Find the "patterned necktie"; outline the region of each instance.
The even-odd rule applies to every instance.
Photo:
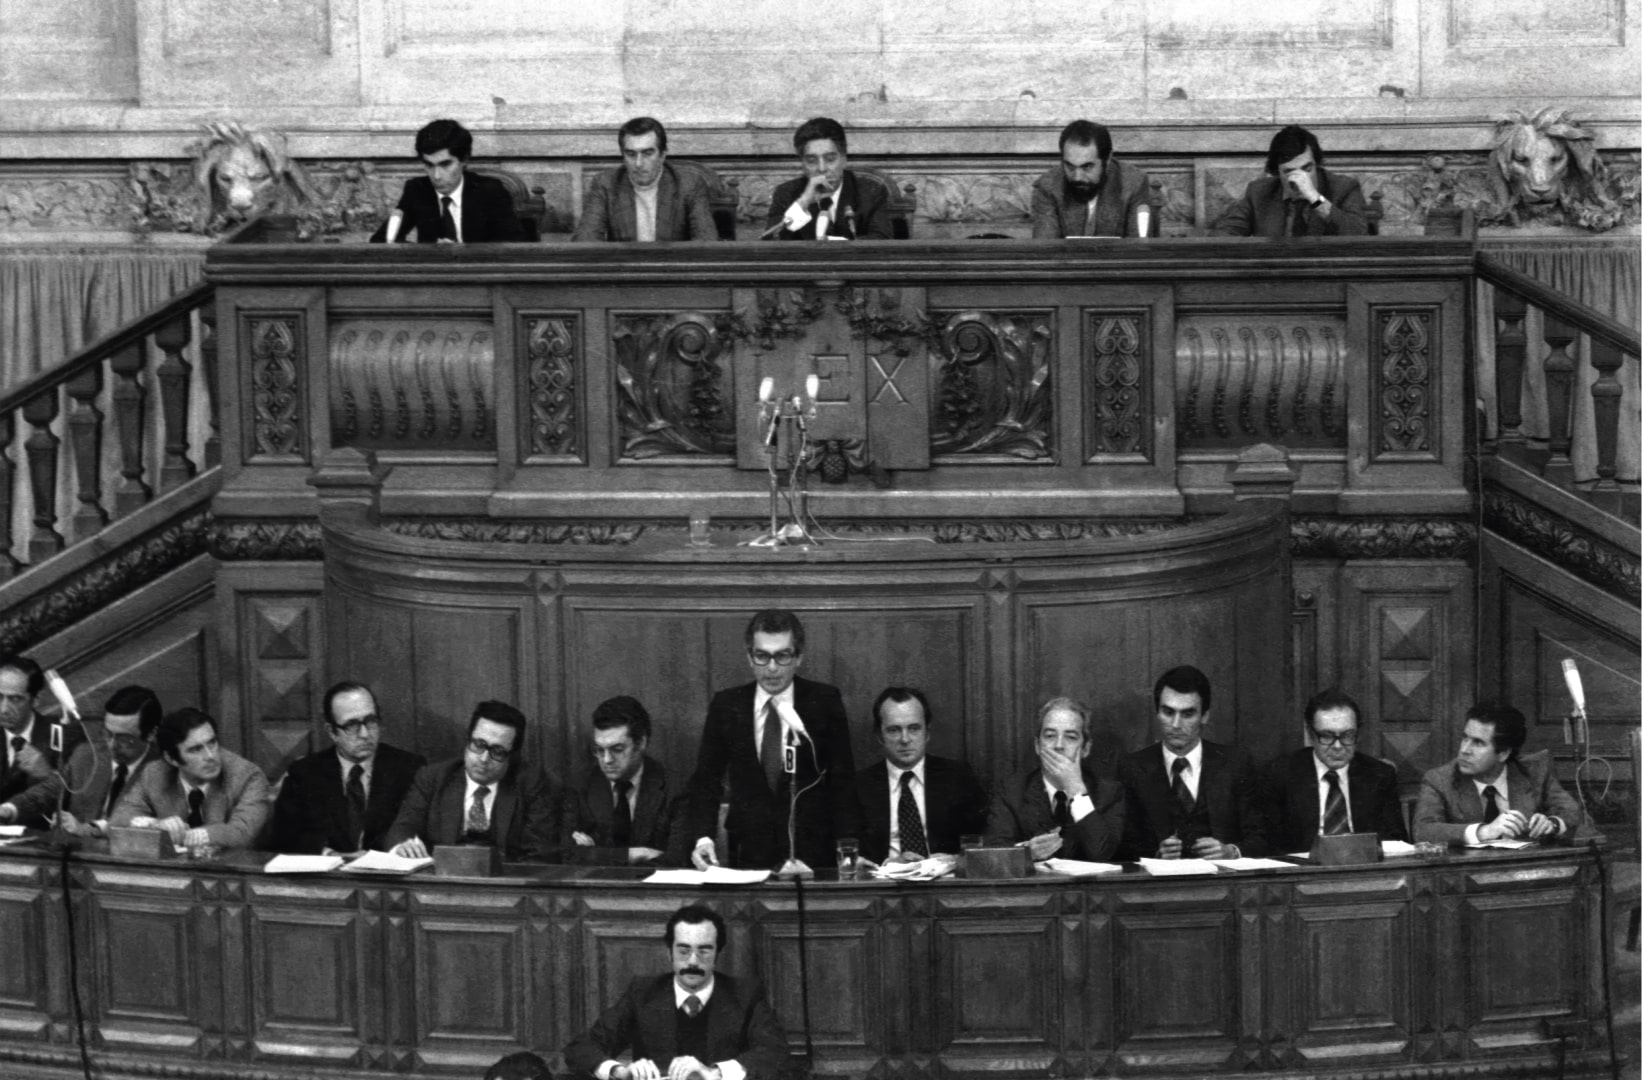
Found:
[[[927,856],[929,852],[926,835],[912,788],[913,773],[908,771],[901,774],[897,811],[897,815],[901,852]]]
[[[767,783],[772,792],[777,792],[783,770],[781,742],[781,723],[773,697],[766,703],[760,747],[760,758]]]
[[[105,807],[102,816],[106,817],[110,816],[128,779],[128,765],[121,763],[116,766],[113,778],[109,788]]]
[[[489,823],[485,807],[485,799],[490,790],[486,785],[479,785],[476,789],[467,817],[466,827],[469,834],[483,834],[488,832]]]
[[[1054,798],[1053,818],[1057,827],[1064,827],[1072,823],[1069,807],[1069,801],[1065,792],[1056,790]]]
[[[682,1007],[687,1016],[693,1019],[698,1016],[702,1009],[702,1003],[698,996],[694,994],[689,994],[684,1000]]]
[[[1325,804],[1323,833],[1329,836],[1347,834],[1350,829],[1346,804],[1340,785],[1337,771],[1329,768],[1324,775],[1328,788]]]
[[[615,796],[612,831],[612,844],[617,847],[628,847],[631,841],[632,827],[632,809],[628,798],[633,786],[630,780],[623,779],[615,782],[614,786]]]
[[[1195,799],[1185,781],[1184,774],[1189,766],[1188,760],[1183,757],[1176,757],[1172,764],[1171,770],[1173,775],[1172,788],[1174,797],[1183,815],[1188,817],[1195,811]]]
[[[1490,785],[1484,788],[1485,806],[1482,821],[1485,825],[1492,822],[1499,816],[1500,811],[1497,799],[1498,792],[1494,786]]]
[[[204,826],[203,811],[203,804],[205,796],[203,789],[195,788],[189,791],[187,797],[189,808],[185,823],[191,828],[198,828]]]
[[[350,850],[359,850],[362,846],[363,821],[366,809],[367,797],[363,781],[364,770],[362,764],[355,763],[349,771],[345,789],[348,806],[348,837],[351,845]]]
[[[447,195],[441,197],[442,212],[440,226],[440,238],[454,241],[458,240],[458,234],[452,211],[452,198]]]

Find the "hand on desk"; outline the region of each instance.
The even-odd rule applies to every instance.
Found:
[[[1528,832],[1530,826],[1528,818],[1516,809],[1503,811],[1491,822],[1480,825],[1477,832],[1478,839],[1482,841],[1516,838]]]
[[[405,858],[429,858],[430,854],[426,846],[420,837],[413,837],[396,845],[392,850],[392,854]]]
[[[1527,837],[1531,839],[1538,839],[1557,836],[1561,832],[1562,824],[1559,818],[1536,813],[1527,821]]]
[[[633,863],[652,861],[661,857],[664,853],[660,849],[644,846],[633,846],[628,849],[628,862]]]
[[[1024,846],[1028,847],[1032,861],[1037,862],[1048,858],[1055,854],[1063,845],[1063,840],[1058,829],[1035,836],[1024,842]]]
[[[578,846],[595,846],[594,838],[587,834],[578,830],[573,832],[573,842]]]
[[[1177,859],[1182,857],[1183,849],[1183,844],[1178,835],[1170,835],[1160,843],[1156,857],[1162,859]]]
[[[710,867],[719,865],[712,840],[707,837],[702,837],[697,840],[691,855],[692,862],[696,870],[704,871]]]
[[[619,1065],[610,1072],[611,1080],[660,1080],[661,1072],[653,1061],[649,1059],[638,1059],[627,1065]]]
[[[1225,844],[1211,836],[1200,838],[1193,843],[1191,853],[1193,857],[1201,859],[1222,859],[1237,858],[1240,854],[1234,845]]]

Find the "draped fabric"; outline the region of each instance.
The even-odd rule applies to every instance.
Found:
[[[1520,271],[1630,327],[1639,326],[1639,290],[1642,286],[1642,249],[1633,236],[1617,242],[1565,240],[1484,242],[1481,248]],[[1576,481],[1595,480],[1597,461],[1591,387],[1598,375],[1590,363],[1589,342],[1582,334],[1569,350],[1577,365],[1573,389],[1572,458]],[[1545,439],[1549,436],[1543,364],[1550,351],[1544,340],[1544,315],[1530,305],[1526,321],[1527,349],[1522,393],[1523,433],[1530,438]],[[1642,426],[1642,385],[1637,357],[1628,357],[1616,375],[1623,389],[1617,437],[1617,478],[1634,482],[1639,477],[1639,430]],[[1477,291],[1477,391],[1487,410],[1489,438],[1498,433],[1495,349],[1494,289],[1484,286]]]

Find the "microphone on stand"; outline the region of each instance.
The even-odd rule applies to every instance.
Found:
[[[780,411],[774,400],[774,386],[772,377],[765,377],[761,382],[758,394],[762,414],[768,411],[770,424],[764,439],[764,443],[767,447],[776,445],[778,427],[780,418]]]
[[[1562,660],[1562,669],[1566,688],[1574,706],[1572,717],[1574,724],[1571,741],[1581,745],[1588,741],[1588,718],[1586,712],[1586,701],[1581,677],[1574,659],[1570,657]],[[1570,734],[1565,729],[1565,737]]]

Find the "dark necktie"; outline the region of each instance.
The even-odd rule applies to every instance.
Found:
[[[628,847],[631,841],[632,825],[632,811],[628,795],[633,787],[631,780],[622,779],[614,782],[615,800],[612,830],[612,842],[615,847]]]
[[[909,771],[901,774],[897,811],[901,852],[926,856],[929,852],[925,831],[918,810],[912,787],[913,773]]]
[[[452,198],[447,195],[441,197],[442,210],[440,224],[440,238],[454,241],[458,240],[457,228],[452,211]]]
[[[112,781],[109,788],[105,807],[102,816],[107,818],[112,812],[128,779],[128,765],[121,763],[116,766]]]
[[[361,764],[355,763],[350,769],[345,787],[348,809],[348,832],[349,850],[359,850],[362,846],[363,823],[366,809],[367,797],[363,781],[364,770]]]
[[[186,823],[189,828],[199,828],[204,826],[203,807],[205,796],[203,789],[195,788],[188,791],[187,798],[189,809],[186,819]]]
[[[682,1006],[683,1010],[687,1016],[693,1019],[699,1015],[703,1006],[699,998],[694,994],[689,994],[684,1000]]]
[[[476,789],[467,817],[466,825],[467,831],[471,834],[483,834],[488,832],[489,823],[485,807],[485,798],[489,793],[490,789],[484,785],[478,785]]]
[[[1340,785],[1337,771],[1329,768],[1324,777],[1328,787],[1324,811],[1324,834],[1329,836],[1347,834],[1350,829],[1346,804]]]
[[[781,723],[773,698],[765,704],[763,728],[760,744],[760,759],[767,783],[772,792],[777,792],[783,770],[781,742]]]
[[[1171,767],[1173,777],[1172,784],[1172,791],[1181,813],[1185,817],[1190,817],[1195,809],[1195,800],[1184,778],[1184,774],[1189,766],[1188,760],[1183,757],[1176,757]]]
[[[1482,821],[1485,825],[1490,823],[1498,817],[1500,812],[1497,799],[1498,791],[1493,785],[1484,787],[1485,805]]]
[[[10,759],[9,768],[14,769],[17,767],[17,758],[21,751],[28,745],[26,740],[22,737],[13,735],[10,740]]]
[[[1071,824],[1071,817],[1069,807],[1069,801],[1065,792],[1056,790],[1054,798],[1053,818],[1057,827],[1063,827]]]

